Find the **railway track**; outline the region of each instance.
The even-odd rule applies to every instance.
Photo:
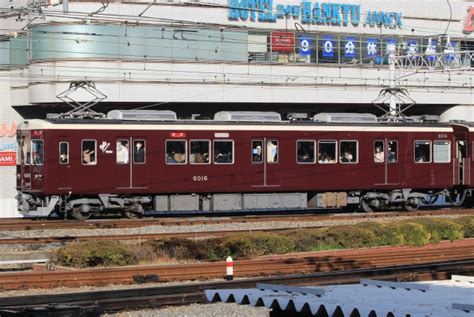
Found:
[[[412,247],[395,247],[369,248],[353,250],[330,251],[313,253],[303,253],[275,256],[268,256],[234,261],[234,273],[236,277],[252,277],[266,275],[297,274],[302,273],[328,272],[338,270],[351,270],[371,268],[378,268],[397,265],[407,265],[438,262],[469,260],[474,259],[474,239],[443,243],[416,248]],[[149,282],[161,282],[220,278],[224,276],[226,266],[225,262],[204,262],[189,264],[167,265],[151,265],[59,271],[25,272],[4,273],[0,275],[0,290],[8,290],[30,288],[74,287],[86,285],[131,284]]]
[[[241,223],[291,221],[309,222],[339,220],[369,220],[381,218],[418,217],[424,217],[448,215],[474,215],[474,209],[459,209],[453,208],[451,209],[425,210],[414,212],[383,212],[367,214],[363,213],[352,214],[344,213],[316,214],[301,213],[301,211],[296,211],[292,213],[288,211],[284,214],[274,215],[250,215],[244,216],[240,215],[232,216],[197,216],[182,218],[153,218],[131,219],[99,219],[83,221],[67,220],[43,220],[27,218],[14,218],[0,219],[0,230],[6,231],[19,230],[63,229],[96,229],[119,228],[128,228],[150,226],[182,226],[216,224]]]
[[[171,305],[182,305],[205,302],[204,290],[208,289],[239,288],[255,288],[257,283],[268,283],[301,286],[309,286],[356,283],[362,278],[404,281],[419,281],[447,279],[454,274],[468,275],[474,273],[474,260],[470,260],[391,266],[380,268],[359,269],[324,273],[316,273],[300,275],[289,275],[273,277],[266,277],[220,282],[208,282],[188,284],[175,286],[153,287],[73,293],[65,293],[46,295],[18,296],[0,297],[0,313],[5,312],[20,315],[32,312],[49,311],[57,313],[64,309],[71,315],[71,311],[81,313],[88,310],[90,316],[97,315],[106,312],[145,308],[155,308]]]

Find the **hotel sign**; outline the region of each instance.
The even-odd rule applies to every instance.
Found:
[[[264,22],[275,22],[279,19],[291,18],[299,21],[304,24],[316,24],[320,25],[345,26],[351,25],[358,26],[361,22],[371,27],[377,26],[382,27],[394,28],[403,26],[402,13],[397,12],[375,11],[367,11],[365,15],[365,20],[361,21],[361,6],[356,4],[344,4],[329,2],[317,2],[303,1],[298,5],[288,5],[279,3],[275,0],[229,0],[229,12],[228,16],[229,20],[239,21]]]

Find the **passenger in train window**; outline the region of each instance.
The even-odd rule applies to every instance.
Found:
[[[374,153],[374,162],[384,162],[384,156],[383,147],[381,146],[376,146]]]
[[[126,164],[129,162],[129,158],[128,141],[124,140],[120,140],[116,142],[116,163],[121,164]]]
[[[95,152],[89,149],[83,151],[83,164],[88,165],[94,164],[95,163],[95,159],[94,154]]]
[[[278,161],[278,141],[274,140],[270,140],[272,141],[267,141],[267,163],[277,163]]]
[[[354,159],[352,154],[347,151],[345,151],[342,156],[341,155],[340,161],[344,163],[350,163],[354,162]]]
[[[252,144],[252,162],[257,163],[263,162],[262,161],[262,141],[253,141]]]
[[[136,163],[145,163],[145,148],[144,141],[136,141],[134,142],[135,148],[133,154],[133,162]]]

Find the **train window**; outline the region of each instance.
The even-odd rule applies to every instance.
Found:
[[[133,163],[136,164],[144,164],[146,159],[146,145],[145,140],[133,140],[133,146],[134,144],[133,151]]]
[[[30,165],[31,161],[31,142],[29,138],[29,135],[28,137],[22,136],[22,148],[24,160],[25,160],[24,164],[26,165]]]
[[[60,142],[59,145],[59,163],[62,164],[69,164],[69,143],[67,142]]]
[[[336,152],[337,148],[336,141],[319,141],[319,145],[318,162],[322,164],[332,164],[336,163],[337,154]]]
[[[127,140],[117,140],[116,143],[116,163],[119,164],[128,164],[129,162],[129,141]]]
[[[340,146],[339,150],[340,156],[340,162],[344,164],[353,164],[358,163],[358,142],[356,141],[340,141]]]
[[[384,148],[384,141],[375,141],[374,144],[374,162],[377,163],[381,163],[385,161]]]
[[[388,163],[394,163],[398,162],[398,142],[393,140],[389,140],[391,141],[388,141],[387,150],[388,159]]]
[[[32,149],[31,154],[32,152],[32,157],[31,159],[32,165],[43,165],[44,155],[44,144],[43,140],[32,140],[31,145],[32,143]]]
[[[191,140],[190,143],[190,163],[193,164],[209,164],[210,162],[210,155],[209,157],[210,149],[210,141],[208,140]]]
[[[217,164],[233,164],[234,162],[234,141],[217,140],[215,141],[214,142],[214,163]]]
[[[435,163],[449,163],[451,160],[451,146],[450,141],[434,141],[433,144],[433,159]]]
[[[267,154],[267,163],[278,163],[278,141],[276,140],[270,140],[268,141],[267,142],[267,151],[266,156]]]
[[[414,144],[415,149],[414,150],[414,159],[416,163],[430,163],[431,161],[431,141],[427,141],[423,140],[421,141],[415,141]]]
[[[263,162],[263,156],[262,152],[263,142],[260,140],[253,140],[252,143],[252,162],[255,163],[259,163]]]
[[[82,164],[85,165],[95,165],[97,164],[96,153],[97,153],[96,146],[96,140],[82,140],[82,145],[81,149],[82,157]]]
[[[186,164],[186,155],[187,157],[186,149],[187,149],[185,140],[170,140],[166,141],[166,163],[169,164]]]
[[[315,141],[307,140],[301,140],[297,141],[297,163],[315,163]]]

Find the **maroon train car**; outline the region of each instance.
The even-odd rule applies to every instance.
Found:
[[[67,119],[27,120],[18,129],[19,157],[17,180],[19,211],[28,216],[48,216],[53,213],[68,214],[82,220],[92,215],[120,211],[130,217],[138,217],[146,210],[167,211],[221,211],[266,209],[283,210],[287,209],[359,207],[366,212],[401,206],[412,211],[442,195],[452,197],[459,193],[470,194],[471,158],[467,149],[473,129],[463,125],[451,125],[435,123],[378,123],[375,116],[355,114],[322,114],[315,117],[320,120],[294,121],[282,121],[278,113],[258,112],[223,112],[216,114],[214,120],[177,120],[174,113],[167,111],[112,111],[106,119]]]

